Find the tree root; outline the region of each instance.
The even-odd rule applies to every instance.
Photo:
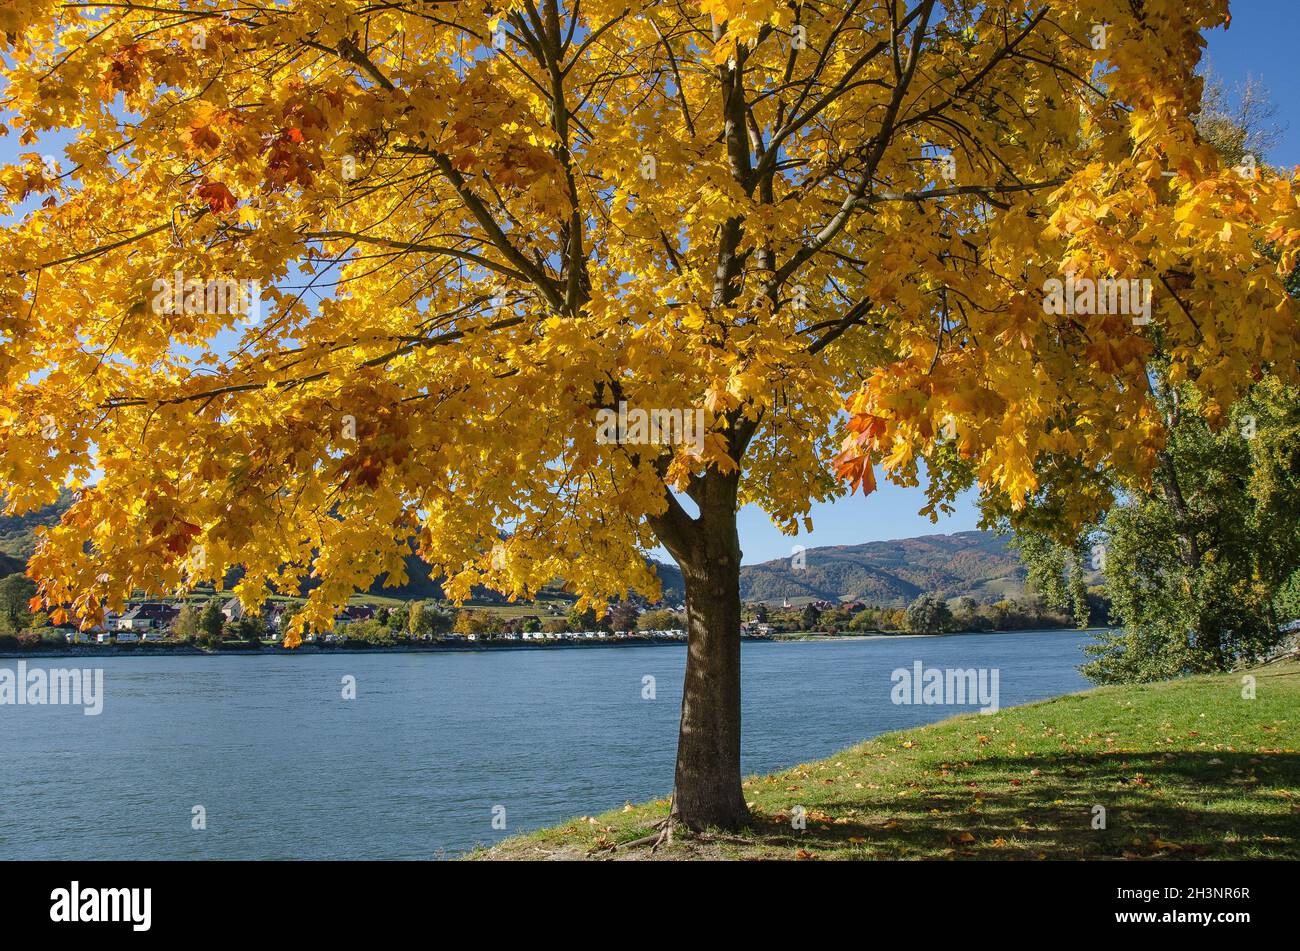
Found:
[[[656,831],[637,839],[621,843],[613,843],[592,850],[589,854],[597,854],[601,852],[612,853],[620,849],[632,849],[649,845],[652,854],[662,845],[672,844],[678,824],[676,818],[671,814],[651,827]]]

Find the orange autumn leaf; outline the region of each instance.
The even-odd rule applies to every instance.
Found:
[[[237,203],[235,196],[224,183],[217,181],[205,181],[195,189],[195,195],[205,202],[211,211],[219,214],[234,208]]]

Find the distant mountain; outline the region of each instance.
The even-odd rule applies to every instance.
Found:
[[[72,501],[72,493],[64,491],[58,502],[22,516],[0,516],[0,578],[26,570],[26,563],[37,547],[36,528],[57,524]],[[413,552],[405,557],[407,581],[398,587],[384,588],[382,578],[370,586],[369,594],[407,600],[427,599],[441,600],[444,594],[439,579],[430,577],[429,567]],[[680,571],[674,564],[654,563],[662,583],[664,600],[675,604],[684,601],[684,585]],[[473,593],[477,600],[505,600],[494,592],[476,588]],[[224,579],[227,590],[242,577],[242,568],[236,568]],[[304,579],[304,592],[320,582]]]
[[[37,528],[57,524],[72,502],[72,493],[64,489],[57,502],[21,516],[0,516],[0,553],[19,560],[21,570],[25,570],[25,562],[35,551],[37,539],[35,532]],[[0,496],[0,506],[4,497]]]
[[[859,600],[870,604],[893,607],[906,605],[924,592],[948,599],[968,596],[982,602],[1023,595],[1025,574],[1015,551],[1009,548],[1011,537],[973,530],[949,535],[934,535],[849,546],[814,547],[803,552],[804,567],[795,570],[789,558],[741,567],[741,594],[744,601],[818,600],[839,601]]]
[[[439,580],[431,577],[430,567],[418,556],[412,553],[403,558],[408,581],[399,586],[390,588],[383,587],[384,575],[370,586],[368,593],[405,600],[442,600],[443,591]],[[306,580],[303,591],[310,590],[311,582]]]
[[[984,602],[1023,595],[1025,573],[1007,537],[977,531],[853,545],[812,548],[804,553],[805,568],[794,570],[789,558],[741,567],[741,594],[744,601],[858,600],[882,606],[903,606],[925,592],[946,598],[969,596]],[[59,502],[23,516],[0,516],[0,577],[25,570],[25,562],[35,550],[36,528],[57,523],[71,502],[71,494],[65,492]],[[427,566],[413,553],[406,558],[408,583],[388,590],[376,581],[369,593],[404,599],[440,599],[443,593],[438,579],[430,578]],[[654,562],[666,603],[677,605],[686,599],[681,571],[672,563]]]
[[[653,565],[659,578],[662,591],[661,599],[664,603],[674,605],[685,603],[685,591],[684,580],[680,569],[675,564],[653,561]]]

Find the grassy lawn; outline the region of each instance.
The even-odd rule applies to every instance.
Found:
[[[1255,669],[1256,699],[1242,699],[1242,673],[1199,677],[1143,686],[1108,687],[984,715],[968,714],[929,726],[883,735],[823,760],[744,782],[755,825],[747,833],[679,837],[651,853],[648,847],[608,848],[646,836],[666,813],[667,800],[657,800],[510,839],[469,856],[477,859],[607,858],[941,859],[1300,858],[1300,663],[1289,661]],[[1106,829],[1093,829],[1093,806],[1105,807]],[[806,830],[791,828],[797,806],[804,810]]]

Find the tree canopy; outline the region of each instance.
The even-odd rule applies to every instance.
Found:
[[[1088,475],[1104,465],[1149,475],[1165,434],[1148,389],[1147,362],[1158,350],[1176,382],[1195,378],[1211,420],[1270,366],[1295,375],[1298,323],[1280,277],[1294,264],[1300,228],[1294,181],[1266,169],[1231,169],[1195,133],[1201,31],[1228,19],[1225,0],[914,2],[503,3],[305,0],[266,5],[230,0],[13,1],[0,10],[0,72],[6,131],[32,150],[0,172],[1,212],[19,219],[0,236],[0,472],[12,512],[51,502],[66,482],[80,495],[32,561],[46,602],[88,619],[127,596],[221,582],[231,564],[246,566],[239,592],[250,605],[309,572],[321,580],[299,620],[325,628],[348,595],[383,572],[399,580],[411,537],[455,598],[481,583],[521,597],[562,575],[592,604],[655,584],[642,553],[660,542],[682,559],[690,509],[720,477],[792,531],[815,500],[873,484],[877,465],[909,482],[929,460],[933,506],[972,477],[1016,511],[1048,475],[1080,484],[1062,517],[1085,519],[1101,500]],[[1151,281],[1149,324],[1125,313],[1046,312],[1045,287],[1064,276]],[[700,443],[601,441],[596,413],[623,405],[704,414]],[[72,132],[62,157],[41,154],[57,130]]]

